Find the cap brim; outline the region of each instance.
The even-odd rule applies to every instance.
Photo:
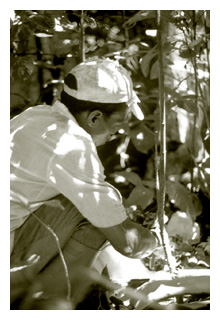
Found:
[[[139,104],[135,103],[131,106],[131,110],[134,115],[138,120],[142,120],[144,119],[144,115],[141,109],[138,105]]]
[[[132,97],[129,103],[129,107],[130,107],[132,112],[134,115],[138,120],[142,120],[144,119],[144,115],[141,109],[138,104],[140,101],[134,90],[133,89],[132,96]]]

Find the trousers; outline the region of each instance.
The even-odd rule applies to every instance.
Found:
[[[63,295],[67,294],[68,290],[64,265],[59,252],[58,242],[68,270],[71,287],[71,299],[76,306],[83,298],[86,291],[91,284],[87,275],[82,273],[83,268],[91,268],[93,262],[95,257],[106,241],[106,239],[99,229],[92,225],[64,195],[60,194],[44,204],[32,214],[29,217],[20,228],[15,231],[14,244],[10,259],[11,268],[15,267],[20,265],[34,255],[39,256],[39,260],[34,267],[34,273],[40,285],[40,289],[49,297]],[[15,297],[19,286],[19,280],[13,281],[11,278],[11,298]],[[22,279],[22,286],[24,286],[24,280]],[[53,231],[49,232],[48,227]]]

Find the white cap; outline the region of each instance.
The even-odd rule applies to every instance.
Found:
[[[133,89],[133,84],[128,71],[117,62],[109,59],[93,58],[81,63],[73,68],[64,79],[64,91],[69,95],[79,100],[101,103],[126,103],[136,117],[140,120],[144,119],[143,113],[138,105],[139,100]]]

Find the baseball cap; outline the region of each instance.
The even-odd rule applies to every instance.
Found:
[[[125,102],[138,120],[143,120],[144,116],[142,111],[138,105],[140,101],[133,89],[133,83],[127,70],[116,61],[109,59],[97,58],[93,58],[84,61],[73,68],[67,75],[64,80],[64,86],[63,90],[69,95],[79,100],[101,103],[116,103]]]

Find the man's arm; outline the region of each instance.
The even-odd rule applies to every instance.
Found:
[[[105,181],[104,170],[96,152],[93,150],[91,141],[86,140],[83,144],[84,148],[79,147],[77,150],[71,150],[63,155],[55,154],[48,168],[48,181],[55,186],[55,188],[67,197],[76,206],[83,216],[95,226],[100,229],[107,239],[117,251],[128,257],[135,258],[140,258],[148,256],[156,247],[157,241],[151,232],[140,225],[127,218],[126,212],[121,200],[121,196],[118,190]],[[67,140],[65,145],[72,145],[76,145],[75,137],[71,137],[72,144]]]
[[[120,224],[111,227],[103,228],[98,229],[105,235],[107,239],[117,251],[126,256],[132,258],[143,258],[151,254],[152,251],[154,251],[157,245],[157,239],[149,230],[127,218],[127,219]]]

